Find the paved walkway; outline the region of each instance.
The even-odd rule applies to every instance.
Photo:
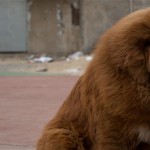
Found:
[[[45,125],[54,115],[71,90],[76,81],[77,81],[78,77],[68,76],[34,76],[30,77],[0,77],[0,150],[33,150],[36,142],[40,135],[42,130]]]

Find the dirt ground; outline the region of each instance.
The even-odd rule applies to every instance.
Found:
[[[21,73],[32,75],[33,74],[52,75],[81,75],[85,70],[90,61],[91,60],[86,60],[88,59],[86,58],[90,56],[82,56],[77,58],[78,59],[73,59],[69,60],[66,58],[54,60],[53,62],[43,62],[45,63],[34,62],[33,59],[27,59],[27,56],[23,56],[25,57],[16,57],[0,58],[0,75],[8,75],[14,73],[18,74]]]

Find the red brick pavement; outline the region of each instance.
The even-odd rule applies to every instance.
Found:
[[[66,76],[44,76],[38,77],[35,76],[31,77],[0,77],[0,145],[7,145],[7,148],[9,145],[28,146],[34,146],[36,142],[39,137],[44,126],[54,115],[58,109],[69,93],[76,81],[77,81],[78,77]],[[16,149],[18,148],[13,148]]]

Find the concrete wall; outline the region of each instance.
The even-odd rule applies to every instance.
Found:
[[[84,51],[91,51],[91,50],[95,45],[95,44],[99,38],[100,35],[110,27],[117,21],[122,17],[128,14],[129,12],[129,1],[117,0],[113,1],[109,0],[104,1],[100,0],[101,1],[95,0],[93,0],[91,4],[91,0],[83,0],[82,5],[82,25],[83,33],[82,31],[83,36],[83,40],[82,49]]]
[[[41,0],[31,0],[28,2],[29,6],[30,17],[29,30],[29,52],[32,53],[47,53],[52,55],[53,56],[57,56],[66,55],[75,51],[79,49],[80,47],[80,27],[72,25],[71,10],[71,5],[70,1],[66,0],[54,0],[56,1],[50,0],[43,0],[41,3]]]
[[[150,0],[130,0],[131,2],[131,10],[134,11],[142,8],[149,7],[150,7]]]
[[[99,39],[100,35],[104,34],[102,33],[104,32],[114,24],[123,17],[132,12],[139,9],[145,8],[150,6],[150,0],[91,0],[82,0],[81,6],[82,14],[81,12],[82,25],[81,23],[82,31],[82,43],[81,47],[82,51],[88,52],[92,50]]]
[[[29,8],[31,16],[30,20],[29,37],[29,52],[38,53],[49,53],[53,55],[61,55],[67,53],[69,47],[68,43],[69,39],[68,34],[69,36],[71,31],[70,20],[70,12],[69,8],[66,3],[62,2],[62,0],[54,0],[56,1],[50,0],[34,0],[30,1],[30,8]],[[66,24],[64,23],[67,22]]]
[[[28,0],[29,8],[29,33],[28,48],[30,53],[47,53],[53,56],[59,56],[66,55],[75,51],[80,50],[87,52],[91,51],[95,45],[101,34],[105,31],[121,18],[126,15],[133,11],[141,8],[150,6],[150,0],[114,0],[116,1],[108,0],[54,0]],[[72,20],[74,16],[72,6],[79,9],[79,25],[74,24]]]

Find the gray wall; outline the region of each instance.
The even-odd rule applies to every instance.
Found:
[[[26,4],[26,0],[0,0],[0,52],[25,52],[27,49],[27,24],[26,19],[27,15]]]
[[[82,31],[82,44],[81,49],[86,52],[91,51],[95,45],[98,40],[100,36],[104,32],[120,19],[124,16],[136,10],[150,6],[150,0],[91,0],[81,0],[81,7],[82,13],[81,11],[82,17],[82,25],[81,23]]]
[[[29,10],[31,15],[29,25],[30,23],[29,36],[29,52],[32,53],[47,53],[53,56],[59,56],[66,55],[80,49],[80,44],[79,46],[80,40],[80,27],[72,25],[71,15],[71,11],[70,2],[66,1],[58,0],[53,1],[47,0],[31,0],[29,1],[30,5]]]
[[[31,5],[30,8],[31,20],[30,18],[29,43],[29,51],[33,53],[49,53],[52,55],[61,55],[64,53],[65,55],[67,48],[68,44],[66,44],[67,42],[67,38],[66,37],[67,35],[65,31],[67,29],[69,33],[70,29],[70,24],[66,24],[65,28],[64,25],[64,21],[69,22],[68,17],[68,15],[63,16],[62,12],[63,10],[63,13],[67,14],[71,14],[69,13],[68,13],[68,9],[64,3],[60,0],[51,1],[47,0],[30,0]]]
[[[47,53],[53,56],[59,56],[66,55],[75,51],[81,50],[86,53],[91,52],[99,38],[103,33],[122,17],[130,13],[135,10],[146,7],[150,6],[150,0],[54,0],[28,0],[30,4],[29,10],[30,14],[29,27],[30,25],[29,32],[28,48],[30,53]],[[73,24],[72,20],[73,16],[72,11],[72,4],[80,10],[80,21],[78,25]]]

